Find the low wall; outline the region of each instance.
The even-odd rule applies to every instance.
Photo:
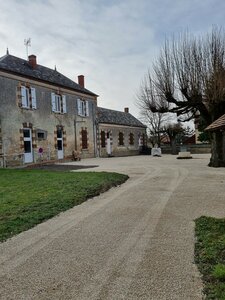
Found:
[[[186,151],[188,151],[192,153],[193,154],[204,154],[211,153],[211,145],[209,144],[196,144],[192,145],[184,145],[181,147],[186,147]],[[172,152],[171,146],[167,145],[163,145],[161,146],[162,154],[171,154]],[[180,151],[180,146],[177,146],[176,149],[176,153],[177,155]]]
[[[190,150],[187,150],[194,154],[204,154],[211,153],[211,144],[197,144],[195,145],[191,145],[188,149]]]
[[[139,150],[131,150],[121,151],[117,150],[119,151],[113,151],[115,152],[111,154],[116,157],[127,156],[132,156],[141,154],[139,152]]]
[[[19,154],[7,155],[0,154],[0,168],[4,168],[9,166],[11,167],[15,167],[23,165],[24,157],[23,159],[23,154]]]
[[[117,149],[112,152],[112,156],[119,157],[126,156],[130,156],[139,155],[141,151],[133,149],[128,149],[124,147],[123,149],[122,147],[120,148],[118,147]],[[106,151],[107,150],[101,150],[100,157],[108,157],[108,155]]]

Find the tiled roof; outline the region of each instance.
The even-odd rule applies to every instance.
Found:
[[[146,126],[133,116],[130,113],[112,110],[99,107],[97,109],[98,118],[98,122],[101,123],[112,124],[119,125],[123,125],[133,127],[139,127],[146,128]]]
[[[59,86],[64,87],[80,92],[91,95],[97,96],[97,95],[86,89],[81,86],[57,71],[43,66],[38,64],[37,63],[36,67],[33,69],[27,60],[22,59],[8,54],[0,58],[0,70],[21,75],[25,77],[33,78],[37,80],[47,82]]]
[[[225,114],[223,115],[208,126],[205,130],[214,131],[220,129],[225,129]]]

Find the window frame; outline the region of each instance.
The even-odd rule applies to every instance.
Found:
[[[82,129],[81,132],[81,142],[82,150],[88,150],[88,133],[86,128],[84,129]]]
[[[55,112],[61,112],[61,96],[59,94],[55,94]]]
[[[134,145],[134,133],[130,132],[129,135],[129,145],[132,146]]]
[[[119,133],[118,140],[119,143],[117,144],[120,146],[124,146],[124,133],[120,131]]]
[[[88,117],[89,115],[89,102],[88,100],[78,99],[77,100],[77,107],[78,115],[82,117]]]
[[[47,138],[47,131],[45,130],[40,129],[36,129],[36,139],[39,140],[46,140]],[[39,135],[40,134],[44,137],[40,137]]]
[[[21,103],[21,107],[25,109],[37,109],[36,94],[36,89],[33,87],[29,87],[24,84],[20,86]]]
[[[100,136],[101,142],[101,148],[106,148],[106,135],[104,130],[101,130]]]
[[[67,113],[66,96],[66,95],[58,93],[53,92],[52,91],[51,96],[52,112],[57,113],[63,114]]]

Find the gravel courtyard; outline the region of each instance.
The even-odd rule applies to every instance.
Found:
[[[87,159],[80,162],[72,162],[73,165],[96,166],[82,171],[111,171],[130,175],[130,179],[120,187],[113,188],[107,192],[84,203],[1,244],[0,245],[0,299],[102,299],[151,299],[155,300],[166,299],[178,300],[195,299],[202,299],[202,284],[200,275],[194,263],[194,219],[202,215],[221,217],[225,217],[224,205],[225,201],[225,168],[208,168],[209,155],[193,155],[193,159],[187,160],[177,160],[176,156],[166,155],[161,157],[142,156],[118,158],[105,158]]]

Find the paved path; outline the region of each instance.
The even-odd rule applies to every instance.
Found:
[[[202,285],[199,274],[194,263],[194,219],[202,215],[210,215],[224,218],[225,172],[223,168],[217,169],[207,167],[209,155],[197,155],[191,160],[177,160],[175,156],[166,155],[160,158],[155,158],[148,156],[102,159],[91,159],[83,160],[81,164],[94,165],[98,164],[99,168],[90,170],[104,170],[121,172],[127,174],[131,177],[126,183],[80,205],[34,228],[15,237],[0,245],[0,299],[88,299],[152,299],[156,300],[165,299],[202,299],[201,293]]]

